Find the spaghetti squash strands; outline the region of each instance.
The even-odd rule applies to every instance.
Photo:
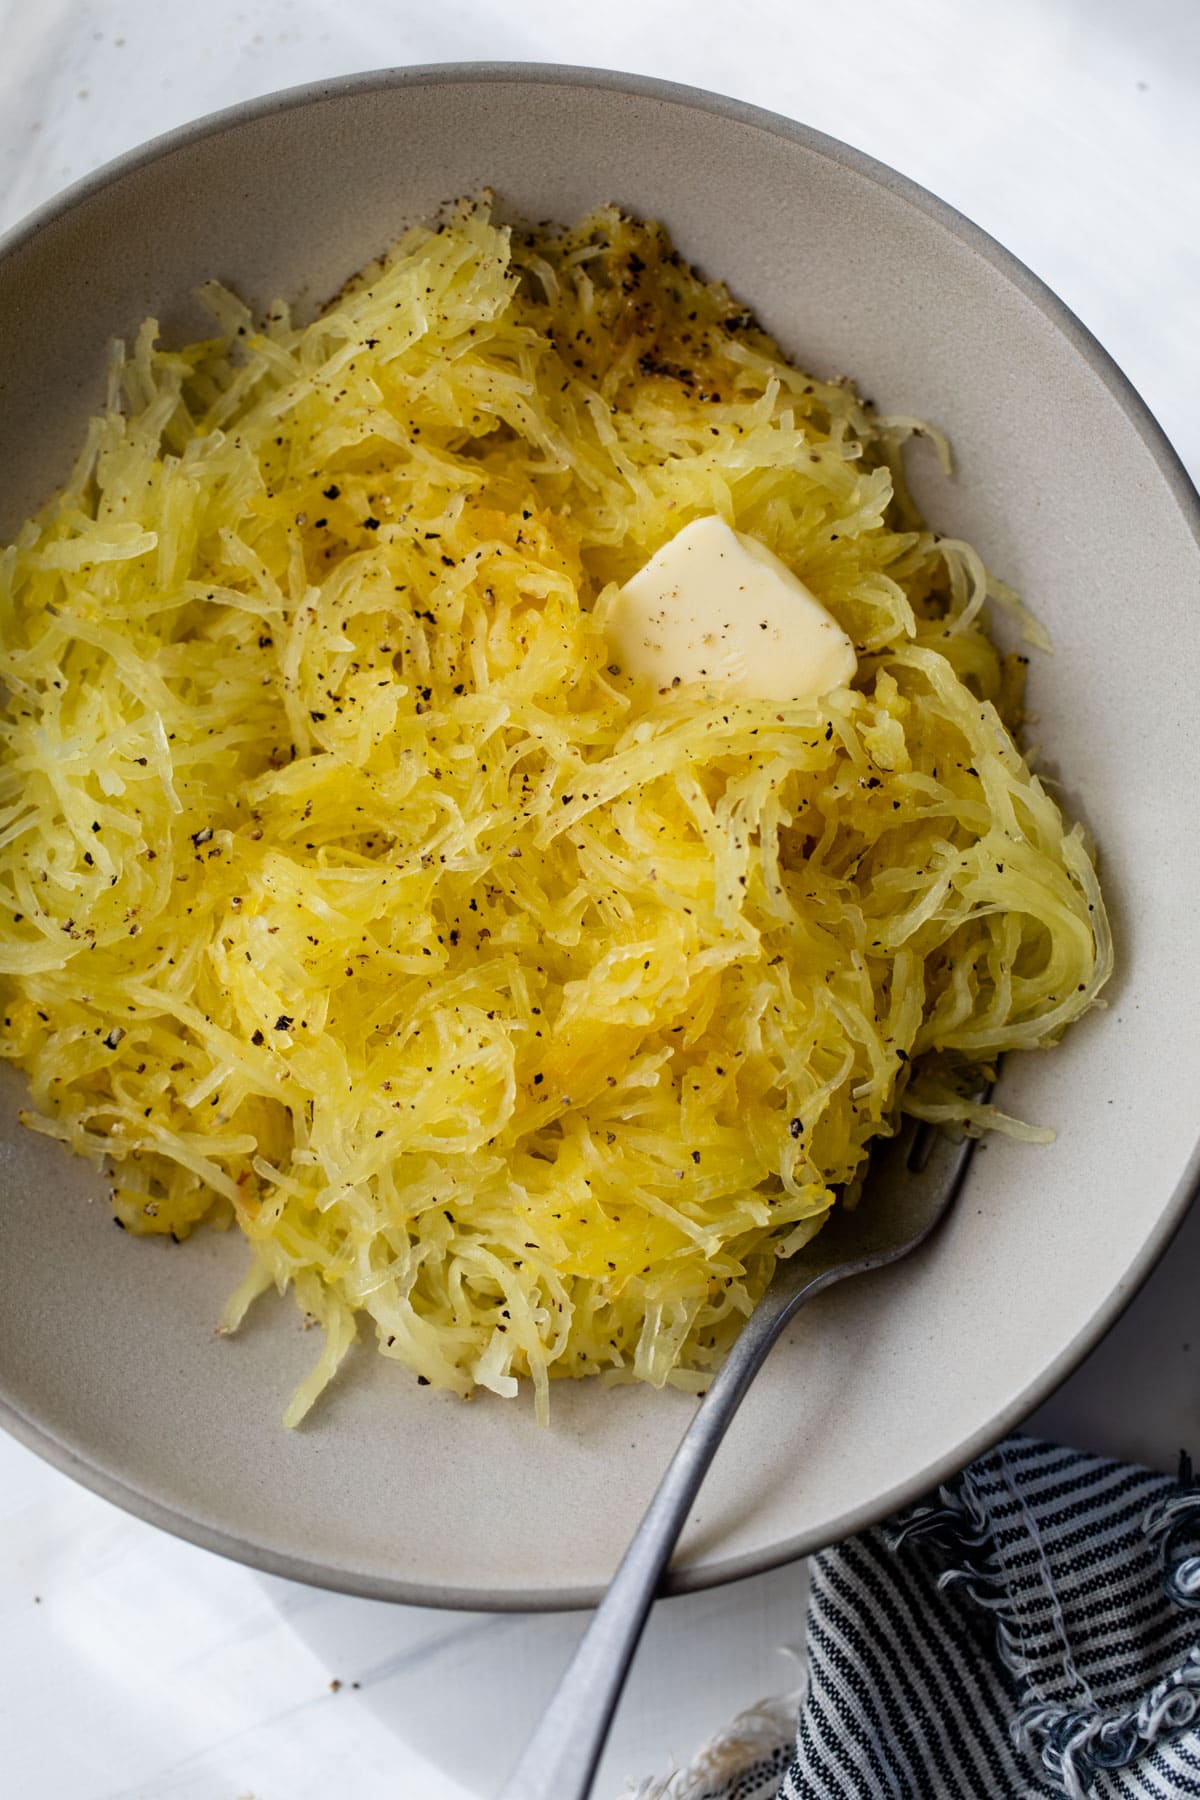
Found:
[[[926,530],[903,497],[898,459],[912,422],[881,419],[847,382],[820,382],[793,368],[726,293],[683,266],[660,229],[602,211],[572,231],[513,237],[477,208],[413,233],[305,327],[278,306],[260,326],[228,292],[203,289],[217,335],[174,352],[159,347],[153,321],[113,360],[110,398],[65,489],[0,559],[0,902],[4,1053],[29,1075],[27,1123],[110,1168],[116,1219],[131,1232],[175,1234],[236,1219],[254,1259],[223,1326],[274,1284],[324,1325],[327,1346],[287,1413],[299,1420],[358,1331],[429,1385],[510,1395],[529,1377],[544,1417],[549,1377],[590,1375],[703,1388],[773,1267],[810,1238],[900,1112],[1017,1128],[961,1096],[1004,1050],[1049,1045],[1095,998],[1111,966],[1103,906],[1087,848],[1014,747],[1024,669],[985,635],[988,576],[972,549]],[[856,646],[855,682],[803,706],[684,686],[647,697],[613,659],[604,630],[618,588],[689,521],[712,514],[766,546],[798,576]]]

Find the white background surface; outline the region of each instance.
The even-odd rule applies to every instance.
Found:
[[[254,94],[339,73],[401,63],[490,59],[577,62],[674,78],[771,107],[851,142],[923,183],[993,232],[1064,297],[1128,371],[1197,477],[1200,472],[1200,385],[1196,349],[1200,294],[1200,4],[1174,0],[640,0],[568,10],[561,0],[432,0],[428,7],[369,0],[180,4],[175,0],[0,0],[0,229],[102,162],[162,130]],[[0,1437],[0,1794],[30,1800],[472,1800],[495,1792],[581,1626],[579,1617],[507,1618],[416,1611],[311,1591],[228,1564],[133,1521]],[[625,1777],[665,1770],[744,1705],[796,1682],[782,1647],[802,1639],[803,1570],[793,1568],[657,1608],[595,1793],[613,1800]],[[1193,1217],[1129,1315],[1033,1425],[1051,1435],[1168,1464],[1181,1445],[1199,1453],[1200,1217]]]

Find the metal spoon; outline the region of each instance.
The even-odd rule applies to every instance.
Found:
[[[860,1202],[852,1211],[839,1206],[811,1244],[780,1266],[697,1410],[606,1593],[499,1800],[588,1800],[597,1766],[630,1665],[670,1556],[715,1452],[748,1387],[788,1322],[811,1297],[842,1279],[894,1262],[922,1243],[958,1194],[974,1145],[973,1139],[955,1142],[933,1128],[905,1120],[897,1136],[878,1145]]]

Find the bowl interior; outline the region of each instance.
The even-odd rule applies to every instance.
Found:
[[[897,178],[795,126],[663,85],[545,70],[464,70],[362,78],[256,105],[174,139],[69,197],[0,255],[1,537],[63,478],[101,388],[105,342],[154,312],[172,338],[202,327],[188,292],[213,274],[264,306],[280,293],[314,306],[410,222],[489,185],[512,214],[569,219],[609,198],[667,223],[683,253],[753,306],[796,358],[823,373],[850,372],[883,410],[924,415],[950,432],[958,473],[947,482],[918,447],[916,484],[935,525],[970,538],[1051,628],[1057,653],[1037,660],[1030,691],[1042,761],[1099,842],[1120,963],[1107,1011],[1092,1014],[1054,1055],[1014,1059],[1003,1077],[1003,1104],[1057,1128],[1052,1148],[988,1142],[950,1224],[907,1265],[832,1292],[804,1313],[750,1395],[704,1489],[677,1558],[676,1585],[701,1586],[816,1547],[909,1497],[1012,1424],[1065,1373],[1134,1289],[1181,1213],[1194,1159],[1200,1072],[1200,959],[1190,953],[1200,863],[1196,770],[1200,568],[1190,494],[1135,402],[1076,325],[987,240]],[[111,1228],[100,1182],[56,1147],[16,1126],[21,1080],[6,1070],[0,1084],[0,1399],[15,1430],[100,1490],[187,1536],[280,1571],[368,1593],[468,1606],[564,1605],[586,1601],[608,1578],[682,1429],[691,1404],[679,1395],[559,1384],[549,1431],[535,1427],[527,1405],[431,1395],[362,1348],[300,1432],[278,1427],[284,1400],[315,1352],[290,1303],[263,1304],[234,1341],[212,1330],[245,1253],[233,1236],[137,1244]]]

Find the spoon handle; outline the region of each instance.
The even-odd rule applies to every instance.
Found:
[[[797,1289],[764,1296],[743,1329],[694,1416],[617,1571],[520,1760],[498,1800],[587,1800],[610,1725],[647,1617],[672,1552],[709,1465],[745,1393],[782,1329],[805,1300],[841,1273],[825,1270]]]

